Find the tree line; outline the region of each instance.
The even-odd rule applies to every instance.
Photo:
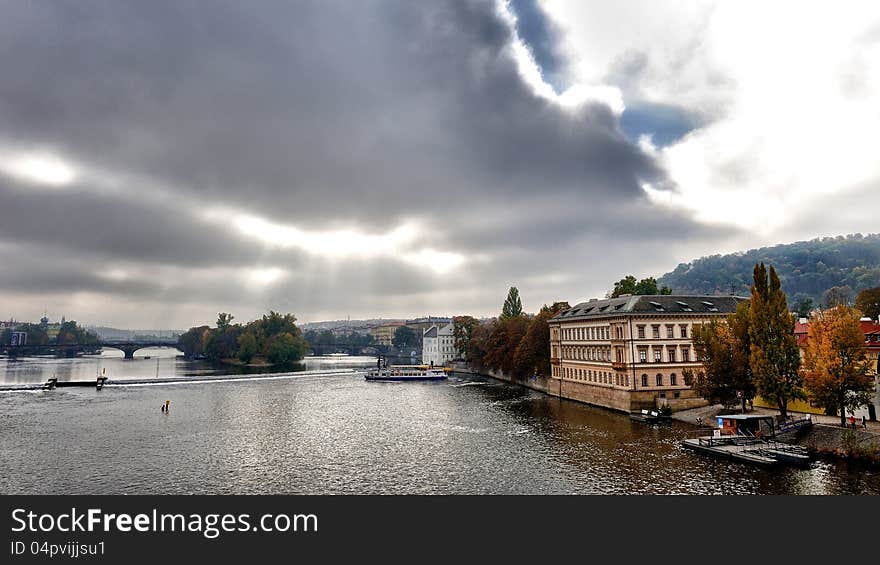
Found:
[[[8,328],[0,332],[0,343],[8,346],[11,342],[13,332],[22,332],[26,334],[26,345],[98,345],[100,340],[98,335],[79,326],[76,321],[62,321],[56,335],[50,337],[47,326],[43,324],[25,323],[18,324],[14,330]]]
[[[557,314],[570,308],[568,302],[556,302],[550,306],[544,305],[537,314],[531,315],[523,312],[520,296],[517,287],[511,287],[498,317],[483,322],[471,316],[457,316],[453,318],[453,334],[454,346],[461,357],[478,370],[491,370],[500,371],[514,378],[523,379],[535,376],[548,376],[550,372],[550,343],[549,320]]]
[[[776,403],[783,418],[787,416],[787,405],[789,401],[808,398],[831,415],[838,414],[845,426],[845,414],[869,403],[874,390],[864,337],[860,323],[862,312],[843,303],[824,310],[815,310],[811,313],[802,361],[794,329],[797,315],[790,313],[776,268],[759,263],[754,268],[750,299],[725,318],[712,320],[693,329],[693,342],[704,369],[698,373],[688,369],[682,372],[686,383],[707,400],[729,406],[740,404],[742,410],[757,395]]]
[[[209,360],[220,361],[238,360],[246,364],[257,360],[267,362],[274,365],[288,365],[301,360],[310,346],[295,323],[296,319],[294,315],[271,311],[258,319],[243,325],[231,323],[235,317],[227,313],[220,313],[215,327],[205,326],[193,327],[179,337],[178,345],[187,357],[203,357]]]
[[[836,306],[841,299],[850,303],[859,291],[880,286],[880,234],[854,234],[849,236],[828,237],[722,255],[714,255],[679,264],[674,270],[659,277],[658,283],[672,288],[676,294],[725,294],[748,295],[750,291],[752,268],[757,263],[773,264],[784,287],[789,301],[803,318],[813,309],[819,307],[830,308]]]

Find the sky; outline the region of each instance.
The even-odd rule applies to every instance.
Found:
[[[517,286],[527,312],[561,299],[574,303],[602,295],[623,275],[657,276],[699,256],[830,235],[875,232],[880,193],[880,4],[873,2],[775,2],[520,0],[165,2],[30,2],[0,1],[0,319],[34,320],[43,315],[117,327],[183,328],[215,321],[219,311],[246,322],[271,309],[295,314],[301,321],[466,314],[496,316],[510,286]]]

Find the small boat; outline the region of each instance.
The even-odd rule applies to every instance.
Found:
[[[446,368],[436,368],[425,365],[392,365],[388,366],[378,367],[367,372],[364,380],[371,381],[430,381],[443,380],[447,379]]]
[[[636,422],[648,424],[652,425],[662,423],[668,423],[672,420],[670,415],[666,415],[656,411],[649,411],[644,409],[639,412],[630,412],[630,420]]]

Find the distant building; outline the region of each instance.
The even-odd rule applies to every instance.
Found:
[[[406,321],[406,326],[414,331],[419,341],[419,347],[423,349],[423,338],[426,331],[433,326],[447,324],[452,322],[452,319],[448,317],[441,317],[427,316]]]
[[[422,360],[423,364],[432,364],[435,366],[442,366],[456,358],[456,353],[454,345],[453,330],[453,324],[450,323],[441,325],[434,325],[427,329],[423,335]]]
[[[683,371],[691,368],[696,374],[702,370],[692,343],[693,327],[733,312],[738,304],[747,299],[733,296],[623,296],[616,298],[583,302],[550,319],[551,375],[548,392],[587,403],[624,411],[655,408],[664,405],[676,410],[705,405],[706,401],[700,397],[684,382]]]
[[[397,329],[405,325],[405,322],[389,322],[373,328],[371,332],[377,345],[391,346],[394,335]]]

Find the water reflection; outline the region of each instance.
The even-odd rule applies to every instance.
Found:
[[[274,369],[260,366],[244,367],[184,359],[178,350],[171,348],[144,348],[135,353],[135,358],[126,360],[122,351],[115,349],[106,349],[99,355],[82,356],[74,358],[36,357],[8,358],[0,357],[0,384],[33,384],[42,383],[54,376],[60,381],[92,380],[99,376],[105,376],[113,380],[201,376],[214,376],[232,374],[258,374]],[[331,356],[327,357],[306,357],[304,361],[283,370],[303,370],[372,367],[377,358],[366,356]]]
[[[680,449],[679,442],[693,429],[680,423],[654,428],[633,423],[624,415],[561,400],[494,380],[458,375],[439,383],[369,383],[358,375],[299,375],[282,380],[140,387],[109,387],[99,392],[89,388],[0,394],[0,493],[430,493],[645,493],[880,494],[879,472],[851,465],[819,462],[809,469],[781,469],[773,472],[742,464],[716,460]],[[349,358],[313,360],[312,368],[374,362]],[[168,415],[158,410],[164,399],[172,400]]]

